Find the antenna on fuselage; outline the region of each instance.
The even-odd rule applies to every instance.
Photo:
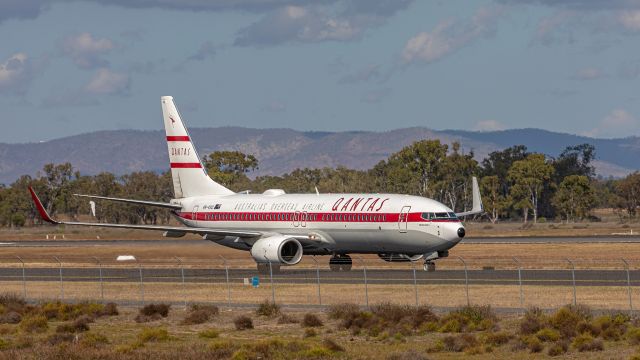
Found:
[[[315,186],[316,195],[319,196],[320,194],[318,190],[317,186]]]

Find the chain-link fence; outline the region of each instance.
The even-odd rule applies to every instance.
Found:
[[[351,271],[330,271],[327,257],[306,257],[299,265],[288,267],[267,264],[261,274],[251,259],[154,259],[131,259],[123,262],[112,259],[67,257],[25,258],[16,256],[0,258],[0,291],[17,293],[32,301],[59,299],[65,301],[106,301],[124,304],[142,304],[152,302],[167,302],[186,306],[190,303],[212,303],[229,306],[246,306],[267,300],[290,306],[322,306],[348,302],[367,306],[382,302],[450,308],[469,304],[490,305],[496,308],[517,309],[533,306],[551,308],[571,303],[585,304],[595,309],[633,310],[640,299],[640,260],[540,259],[518,258],[467,258],[453,257],[437,260],[437,271],[425,272],[421,262],[390,263],[373,257],[353,257]]]

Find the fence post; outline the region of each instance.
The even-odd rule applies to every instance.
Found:
[[[464,267],[465,281],[465,290],[466,294],[467,306],[470,306],[469,287],[468,278],[468,274],[467,265],[465,261],[462,257],[458,256],[457,257],[462,263]]]
[[[272,303],[275,304],[275,291],[273,279],[273,274],[272,265],[271,261],[269,261],[270,279],[272,294]]]
[[[97,257],[93,256],[95,257],[92,257],[97,263],[99,267],[99,271],[100,287],[101,298],[101,302],[104,303],[104,296],[103,281],[103,277],[101,261]]]
[[[227,299],[228,307],[231,307],[231,289],[229,279],[229,271],[226,259],[221,255],[219,255],[219,256],[223,261],[225,269],[226,279],[227,289],[228,294]]]
[[[366,307],[368,310],[369,306],[368,289],[367,275],[367,271],[366,264],[362,258],[358,256],[358,260],[362,263],[363,267],[364,282],[365,288],[365,301]]]
[[[144,286],[143,277],[142,266],[138,259],[136,257],[135,259],[138,265],[139,270],[140,288],[140,295],[141,303],[144,307],[145,302],[144,297]]]
[[[177,257],[174,257],[178,262],[180,266],[181,270],[182,285],[183,293],[184,307],[186,311],[187,308],[187,300],[186,291],[185,276],[183,263],[181,259]]]
[[[632,290],[630,280],[630,271],[628,262],[624,259],[620,259],[624,262],[626,272],[627,280],[628,294],[629,302],[630,314],[634,313],[633,312],[632,294]]]
[[[522,280],[522,276],[521,272],[522,268],[521,263],[516,257],[513,257],[514,263],[515,261],[518,267],[518,277],[519,287],[520,305],[523,311],[524,311],[524,298]]]
[[[575,266],[572,260],[571,260],[567,258],[565,259],[571,266],[572,277],[573,291],[573,303],[575,307],[577,304],[576,284],[575,275]]]
[[[312,260],[313,260],[316,266],[317,282],[317,288],[319,305],[322,305],[321,296],[320,279],[319,264],[315,257],[316,256],[312,256]]]
[[[63,280],[62,263],[57,256],[52,257],[58,262],[59,266],[59,270],[60,286],[60,293],[61,301],[64,302],[64,293]]]
[[[417,276],[416,272],[415,263],[414,261],[409,262],[411,263],[413,274],[414,287],[415,297],[415,303],[416,307],[419,306],[418,290],[417,283]]]
[[[23,292],[23,297],[26,301],[27,300],[26,283],[26,279],[25,264],[23,260],[22,260],[20,256],[15,256],[20,262],[22,265],[22,274]]]

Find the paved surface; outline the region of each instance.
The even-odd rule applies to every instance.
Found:
[[[627,286],[627,275],[624,270],[575,270],[576,286]],[[558,285],[569,286],[573,283],[571,270],[522,270],[522,281],[524,285]],[[469,270],[469,284],[518,285],[518,270]],[[413,271],[392,269],[367,269],[367,280],[369,284],[413,284]],[[416,270],[416,279],[419,284],[464,284],[464,270],[439,270],[435,272],[427,272]],[[295,284],[317,283],[317,272],[313,269],[294,269],[288,268],[274,275],[274,282]],[[349,272],[332,272],[328,270],[320,270],[320,279],[323,284],[361,284],[365,281],[363,269],[354,269]],[[143,282],[182,282],[180,267],[149,268],[142,268]],[[185,282],[214,283],[222,283],[226,281],[225,269],[193,269],[185,268]],[[139,268],[103,267],[102,276],[104,281],[113,282],[137,282],[141,279]],[[81,268],[63,267],[62,276],[64,281],[99,281],[101,270],[97,267]],[[25,271],[26,281],[60,281],[60,268],[26,267]],[[262,281],[268,281],[270,275],[259,275],[255,269],[230,269],[230,282],[242,283],[244,279],[259,276]],[[0,281],[22,281],[22,268],[0,268]],[[640,286],[640,270],[631,270],[630,275],[631,285]]]

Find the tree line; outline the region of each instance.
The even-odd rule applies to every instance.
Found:
[[[279,176],[259,176],[252,179],[250,174],[259,168],[259,160],[253,156],[236,151],[220,151],[209,154],[202,159],[206,170],[213,179],[235,191],[250,191],[257,193],[273,188],[282,189],[289,193],[313,193],[317,190],[322,193],[399,193],[429,197],[441,202],[457,212],[469,210],[472,205],[470,178],[475,175],[479,178],[486,219],[494,223],[500,220],[538,221],[543,218],[570,221],[593,219],[592,210],[597,207],[615,209],[620,216],[636,217],[640,201],[640,173],[636,172],[621,179],[596,178],[594,169],[595,149],[591,144],[571,145],[555,157],[529,151],[523,144],[492,152],[480,162],[475,160],[473,152],[464,152],[458,142],[450,146],[437,140],[422,140],[414,143],[389,156],[368,170],[356,170],[343,167],[314,169],[304,168]],[[147,171],[118,176],[106,172],[91,176],[81,175],[70,163],[45,165],[41,172],[34,177],[24,175],[8,186],[0,187],[0,227],[19,227],[39,222],[26,187],[32,186],[52,216],[61,215],[74,220],[90,211],[87,199],[73,196],[74,193],[138,199],[150,199],[167,202],[174,196],[170,172],[158,173]],[[167,210],[105,201],[100,201],[97,207],[96,220],[101,222],[157,224],[168,223],[171,217]]]

